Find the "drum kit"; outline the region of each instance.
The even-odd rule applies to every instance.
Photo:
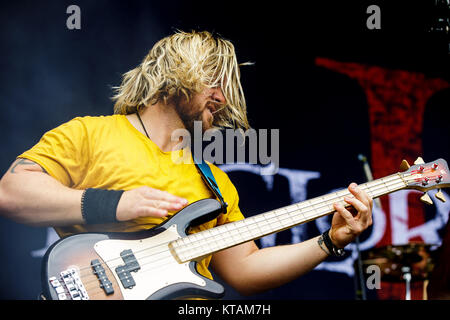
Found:
[[[379,267],[381,281],[397,283],[405,283],[405,300],[411,300],[411,282],[423,282],[424,286],[423,293],[423,299],[427,299],[426,290],[426,286],[434,266],[435,262],[436,245],[420,243],[410,243],[403,245],[390,245],[376,248],[361,252],[361,265],[365,275],[368,267],[375,265]],[[357,267],[357,261],[355,261],[355,270]]]
[[[427,301],[427,286],[436,261],[438,245],[420,243],[410,243],[402,245],[389,245],[381,247],[377,247],[366,251],[359,251],[359,241],[357,238],[356,245],[358,256],[354,263],[355,273],[360,279],[359,289],[356,290],[359,297],[361,293],[364,300],[366,296],[364,286],[362,282],[363,278],[367,275],[367,268],[375,265],[379,267],[381,281],[393,283],[405,283],[405,300],[411,300],[411,282],[423,282],[423,299]],[[366,156],[361,154],[357,157],[363,164],[363,168],[368,181],[373,180],[372,173]],[[409,165],[404,159],[401,166],[401,170],[405,170]],[[381,208],[381,203],[378,198],[374,200],[374,206]],[[423,163],[422,158],[418,158],[415,163]],[[429,204],[430,204],[425,196],[420,199]]]

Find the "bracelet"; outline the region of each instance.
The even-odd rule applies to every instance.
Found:
[[[82,216],[86,223],[87,224],[101,224],[105,223],[118,222],[116,218],[116,213],[117,207],[124,190],[107,190],[92,188],[87,188],[83,193],[81,199],[81,210]]]
[[[323,246],[324,244],[323,236],[321,235],[318,239],[318,244],[321,249],[328,255],[331,255],[331,253]]]
[[[343,248],[339,248],[334,245],[330,238],[329,233],[330,229],[329,229],[323,233],[319,239],[323,239],[323,242],[327,248],[331,256],[341,257],[345,255],[345,252]]]

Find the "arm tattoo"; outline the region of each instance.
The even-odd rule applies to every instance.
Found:
[[[12,168],[11,167],[10,173],[16,173],[15,169],[17,166],[24,165],[38,165],[44,173],[48,174],[46,170],[36,163],[32,161],[26,159],[22,159],[22,158],[18,160]]]

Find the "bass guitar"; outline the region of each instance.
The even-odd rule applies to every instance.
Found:
[[[205,199],[195,202],[184,208],[163,223],[149,230],[130,233],[82,233],[66,237],[54,243],[47,251],[43,259],[42,276],[43,295],[48,299],[63,300],[99,300],[120,299],[131,300],[154,299],[170,299],[196,297],[219,299],[224,295],[224,288],[219,284],[199,274],[196,269],[197,262],[215,252],[252,240],[334,213],[333,203],[339,203],[350,206],[342,199],[346,196],[353,197],[347,189],[339,191],[301,202],[193,234],[188,234],[189,228],[215,218],[222,210],[219,201],[212,199]],[[449,171],[446,161],[441,159],[426,164],[419,158],[412,167],[404,160],[401,166],[402,171],[389,176],[358,185],[371,197],[376,198],[403,189],[416,189],[425,193],[421,199],[426,202],[432,201],[426,193],[430,189],[450,187]],[[443,193],[439,190],[435,197],[445,202]]]

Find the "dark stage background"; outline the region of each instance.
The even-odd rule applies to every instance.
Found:
[[[428,31],[435,21],[434,1],[318,1],[314,4],[275,1],[261,2],[228,1],[218,2],[145,1],[31,1],[18,0],[0,4],[0,74],[1,136],[5,137],[1,148],[0,169],[5,172],[18,154],[34,145],[45,132],[77,116],[112,114],[111,87],[120,84],[121,74],[137,66],[154,43],[175,30],[206,30],[218,33],[234,42],[240,62],[253,61],[255,65],[242,67],[242,82],[247,99],[249,120],[254,129],[280,129],[280,170],[277,175],[263,179],[257,166],[225,167],[240,194],[240,206],[246,217],[343,188],[353,181],[360,183],[367,181],[358,154],[366,155],[376,178],[396,172],[403,157],[412,163],[418,155],[429,161],[439,158],[450,159],[448,115],[450,105],[448,36]],[[364,250],[387,244],[403,244],[413,241],[440,244],[444,227],[448,219],[449,205],[439,203],[426,208],[416,200],[419,194],[403,192],[395,196],[384,196],[373,226],[361,236]],[[40,289],[40,265],[45,248],[55,239],[51,229],[24,226],[0,217],[0,257],[2,264],[0,275],[0,299],[36,299]],[[354,247],[350,246],[346,258],[328,260],[310,273],[287,285],[260,295],[243,298],[227,286],[227,299],[355,299],[353,263],[355,256]],[[257,242],[261,246],[297,242],[314,236],[325,229],[330,220],[326,218]],[[381,10],[381,30],[369,30],[366,26],[367,6],[377,4]],[[73,3],[81,8],[81,30],[68,30],[66,8]],[[402,298],[402,288],[389,286],[368,292],[368,298]],[[406,208],[396,205],[406,200]]]

